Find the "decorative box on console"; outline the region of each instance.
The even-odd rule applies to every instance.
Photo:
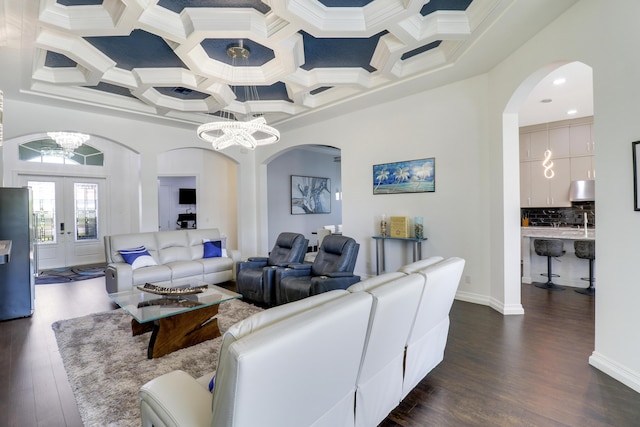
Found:
[[[410,227],[410,222],[408,217],[400,216],[390,216],[390,237],[403,238],[407,238],[411,236],[409,231]]]

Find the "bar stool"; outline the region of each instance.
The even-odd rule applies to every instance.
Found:
[[[552,277],[559,277],[558,275],[552,274],[552,270],[551,263],[552,257],[559,257],[565,254],[563,247],[563,241],[555,239],[534,239],[534,249],[537,255],[547,257],[547,274],[543,273],[540,275],[546,275],[548,279],[546,283],[534,283],[535,286],[540,288],[552,290],[564,290],[565,288],[557,285],[552,282]]]
[[[589,280],[589,287],[577,289],[575,291],[582,294],[591,296],[595,296],[595,289],[594,285],[595,279],[593,274],[594,270],[595,250],[595,240],[574,240],[575,257],[589,260],[589,278],[581,278],[581,280]]]

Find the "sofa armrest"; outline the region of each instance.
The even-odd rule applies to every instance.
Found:
[[[329,272],[318,277],[321,277],[336,278],[347,277],[353,277],[354,275],[353,273],[349,272]]]
[[[133,270],[130,264],[119,262],[117,263],[112,263],[107,266],[105,270],[105,284],[107,293],[114,293],[133,288]]]
[[[178,370],[166,374],[152,380],[141,387],[139,394],[142,422],[142,427],[179,426],[210,426],[212,417],[212,394],[195,379],[185,372]]]
[[[234,264],[241,261],[241,254],[239,250],[235,249],[227,249],[227,256],[233,260],[234,262]]]
[[[242,261],[240,251],[235,249],[227,249],[227,256],[233,260],[232,269],[232,280],[236,280],[237,274],[237,266],[238,262]]]
[[[318,276],[311,278],[311,285],[310,294],[315,295],[337,289],[346,289],[352,285],[360,281],[360,276],[349,273],[340,273],[340,275],[337,273],[333,273],[337,276],[328,275]]]
[[[306,263],[292,263],[287,265],[287,268],[290,269],[298,271],[305,271],[309,273],[310,275],[312,264]]]
[[[311,272],[311,264],[290,264],[285,268],[280,267],[276,269],[275,274],[275,286],[277,286],[282,279],[287,277],[291,277],[310,276]]]
[[[258,257],[251,257],[246,261],[241,261],[237,263],[238,270],[247,269],[245,268],[257,269],[266,267],[267,265],[268,258]]]

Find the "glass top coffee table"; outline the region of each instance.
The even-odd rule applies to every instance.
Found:
[[[179,349],[185,348],[217,337],[221,335],[216,317],[220,303],[242,297],[241,295],[218,286],[199,283],[190,284],[190,288],[203,287],[202,292],[185,294],[169,295],[163,295],[144,291],[137,287],[127,291],[109,294],[110,298],[132,317],[132,335],[138,335],[151,331],[148,352],[149,359],[163,356]],[[169,288],[170,284],[156,283],[158,287]],[[184,289],[184,287],[178,287],[173,289]]]

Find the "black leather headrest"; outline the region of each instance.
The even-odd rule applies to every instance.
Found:
[[[322,245],[322,250],[329,253],[340,255],[344,252],[345,248],[350,242],[355,242],[352,238],[344,236],[336,235],[331,235],[324,238]]]
[[[286,248],[292,248],[297,238],[304,238],[304,236],[298,233],[288,232],[282,232],[278,237],[276,241],[275,246]]]

